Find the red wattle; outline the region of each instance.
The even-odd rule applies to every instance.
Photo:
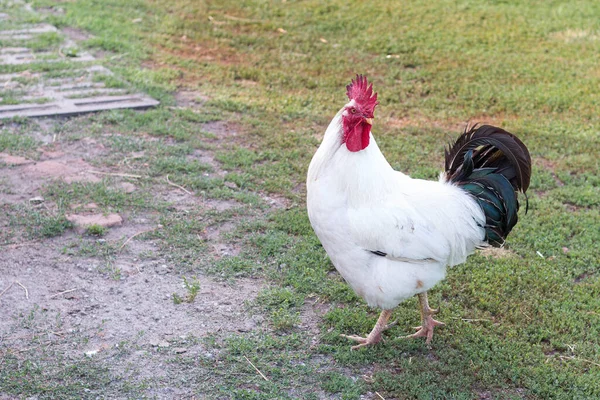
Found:
[[[357,152],[365,149],[369,145],[370,137],[370,133],[371,125],[363,121],[355,126],[346,136],[346,145],[349,151],[353,152]]]

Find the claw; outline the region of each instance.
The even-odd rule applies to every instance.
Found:
[[[444,326],[445,323],[436,320],[431,317],[432,316],[428,316],[423,319],[423,325],[415,328],[418,331],[416,333],[409,335],[401,337],[405,339],[411,338],[426,337],[426,344],[430,344],[432,340],[433,336],[434,328],[436,326]]]
[[[365,343],[367,340],[367,338],[358,336],[356,335],[350,335],[340,334],[340,336],[348,339],[356,341],[360,343]]]
[[[432,315],[438,314],[439,309],[431,309],[429,306],[426,292],[425,292],[418,295],[422,320],[422,325],[417,327],[412,328],[418,331],[413,334],[401,337],[404,338],[411,338],[426,337],[426,344],[430,344],[432,340],[433,336],[434,328],[437,326],[444,326],[444,323],[433,319]]]
[[[389,329],[394,326],[398,325],[398,320],[396,320],[386,325],[382,330],[383,331],[385,331]]]
[[[370,343],[363,343],[353,346],[351,346],[351,351],[353,351],[370,345]]]
[[[381,335],[370,335],[366,337],[363,337],[355,335],[350,335],[340,334],[340,336],[357,342],[360,344],[351,347],[351,350],[356,350],[363,347],[379,343],[382,339]]]
[[[342,334],[339,336],[358,342],[359,344],[351,347],[351,350],[354,350],[381,342],[383,339],[381,333],[384,331],[397,324],[397,320],[389,324],[386,324],[392,312],[391,310],[383,310],[375,326],[372,330],[367,337],[363,337],[355,335],[348,335]]]

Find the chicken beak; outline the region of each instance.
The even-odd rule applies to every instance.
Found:
[[[370,125],[374,124],[373,123],[373,118],[365,118],[365,121]]]

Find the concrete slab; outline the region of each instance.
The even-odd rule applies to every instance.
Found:
[[[103,76],[112,76],[112,72],[101,65],[102,60],[95,59],[90,53],[77,49],[77,43],[72,39],[73,35],[67,35],[59,48],[35,49],[27,47],[27,40],[41,34],[52,33],[62,34],[57,28],[48,24],[29,25],[24,23],[16,29],[0,31],[0,38],[7,46],[0,49],[0,65],[55,64],[57,68],[49,68],[50,72],[39,72],[33,73],[26,70],[18,73],[0,74],[0,87],[8,98],[7,104],[3,104],[2,92],[0,90],[0,119],[13,117],[64,116],[106,110],[128,108],[142,109],[157,106],[158,101],[142,93],[133,93],[131,89],[106,87],[103,81]],[[9,19],[12,9],[3,10],[0,2],[0,19]],[[22,7],[31,12],[36,13],[24,2]],[[64,77],[60,77],[62,65],[56,62],[64,63]],[[76,64],[80,64],[82,68],[72,68]],[[78,51],[71,52],[71,48]]]

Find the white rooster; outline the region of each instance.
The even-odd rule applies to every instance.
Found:
[[[365,299],[369,306],[383,309],[375,326],[367,337],[342,335],[359,343],[353,349],[379,342],[393,310],[401,301],[418,294],[422,323],[416,333],[406,337],[426,337],[427,344],[432,341],[434,327],[444,324],[432,318],[436,310],[429,308],[426,292],[446,276],[446,267],[463,263],[476,248],[488,245],[502,246],[505,238],[517,221],[518,202],[516,191],[527,191],[531,173],[531,162],[528,150],[518,138],[502,129],[486,125],[466,131],[446,151],[446,171],[441,174],[439,181],[415,179],[393,169],[383,156],[371,133],[377,97],[365,77],[358,75],[346,89],[349,101],[332,120],[310,164],[307,179],[307,205],[310,222],[333,264],[358,295]]]

